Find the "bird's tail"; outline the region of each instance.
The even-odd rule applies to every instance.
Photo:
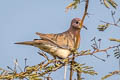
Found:
[[[36,33],[37,35],[41,35],[41,33],[37,32]]]
[[[34,45],[34,41],[27,41],[23,42],[16,42],[15,44],[25,45],[29,45],[33,46]]]

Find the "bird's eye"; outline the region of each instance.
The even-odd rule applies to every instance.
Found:
[[[79,22],[76,22],[77,25]]]

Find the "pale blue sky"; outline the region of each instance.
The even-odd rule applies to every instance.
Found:
[[[54,0],[50,1],[46,0],[0,0],[0,37],[1,35],[0,44],[0,67],[5,68],[8,66],[13,67],[13,61],[17,58],[21,67],[24,67],[24,58],[28,58],[27,64],[31,66],[34,65],[38,64],[44,59],[36,53],[40,50],[34,47],[17,45],[16,45],[12,43],[23,41],[29,41],[34,39],[35,38],[40,38],[34,33],[36,32],[49,33],[57,33],[62,32],[68,29],[70,25],[71,20],[75,17],[81,17],[83,12],[84,4],[83,2],[76,10],[72,10],[67,13],[65,13],[65,7],[73,0]],[[110,15],[110,9],[106,9],[102,4],[101,6],[99,0],[90,0],[90,3],[88,12],[93,15],[89,17],[90,18],[86,17],[84,24],[88,29],[89,30],[82,29],[81,34],[81,42],[79,51],[84,50],[91,49],[90,45],[92,44],[90,40],[95,36],[102,39],[102,48],[105,48],[109,46],[115,45],[119,44],[115,42],[110,42],[108,39],[111,37],[116,38],[120,38],[119,34],[120,32],[120,28],[115,27],[117,28],[112,27],[108,28],[105,32],[99,32],[97,29],[97,25],[102,23],[98,20],[103,20],[107,21],[112,22],[112,19]],[[106,62],[101,61],[92,56],[83,56],[75,59],[81,63],[85,63],[89,66],[93,66],[95,70],[100,74],[96,76],[84,75],[82,76],[86,78],[86,80],[100,80],[101,77],[115,70],[118,70],[118,60],[116,60],[113,56],[113,51],[111,50],[108,52],[111,56],[108,58],[106,58],[106,54],[102,53],[97,53],[96,55],[104,59],[106,59]],[[63,80],[63,69],[60,70],[56,72],[58,73],[53,73],[52,77],[56,80]],[[112,79],[110,80],[118,80],[118,76],[114,76],[110,78]],[[120,16],[119,11],[115,17],[119,17]],[[117,1],[120,5],[120,0],[114,0]],[[120,10],[120,8],[117,9]]]

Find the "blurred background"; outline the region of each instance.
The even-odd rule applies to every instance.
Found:
[[[38,64],[45,59],[36,53],[39,52],[39,49],[31,46],[26,46],[13,44],[16,42],[26,41],[30,41],[34,39],[39,39],[39,36],[36,35],[35,32],[48,33],[58,33],[63,32],[69,28],[72,19],[76,17],[82,18],[83,13],[84,9],[84,2],[79,5],[77,9],[68,11],[66,14],[65,9],[65,7],[73,0],[54,0],[50,1],[44,0],[0,0],[0,67],[6,69],[7,69],[6,65],[7,66],[13,67],[15,59],[17,59],[19,64],[21,68],[24,68],[25,63],[24,59],[27,58],[27,65],[32,66]],[[105,8],[105,6],[100,4],[100,0],[90,0],[90,2],[89,7],[87,12],[91,14],[85,18],[84,24],[88,29],[89,30],[82,29],[80,35],[81,33],[81,42],[80,47],[78,51],[91,49],[92,50],[91,46],[92,42],[91,41],[95,36],[97,41],[100,37],[102,39],[101,46],[101,50],[110,46],[117,45],[118,43],[109,41],[109,38],[120,38],[119,34],[120,32],[120,28],[112,26],[103,32],[99,32],[97,29],[98,25],[101,24],[100,20],[108,21],[109,22],[113,22],[110,11],[110,9]],[[114,57],[113,52],[113,50],[109,50],[107,53],[111,55],[108,59],[105,53],[100,53],[94,54],[97,56],[101,58],[106,60],[105,62],[98,59],[93,56],[82,56],[76,59],[79,63],[83,64],[84,63],[89,66],[93,66],[95,71],[99,73],[99,75],[93,76],[87,75],[83,75],[83,77],[87,80],[99,80],[108,73],[119,69],[118,65],[118,60]],[[57,73],[54,72],[51,77],[55,80],[63,80],[63,75],[59,75],[64,73],[64,68],[61,69],[57,71]],[[110,79],[118,80],[120,76],[112,76]],[[120,15],[119,12],[114,16],[118,19]],[[69,77],[69,70],[67,73],[67,80]],[[117,3],[120,4],[120,1],[116,0]],[[118,7],[118,12],[120,9],[120,7]]]

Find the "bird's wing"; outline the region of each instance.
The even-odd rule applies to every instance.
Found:
[[[36,46],[36,47],[42,44],[42,45],[46,45],[46,44],[57,47],[58,46],[48,40],[36,39],[32,40],[34,41],[30,41],[20,42],[16,42],[15,44],[27,45]]]
[[[39,35],[41,39],[46,39],[52,42],[62,48],[72,49],[74,45],[74,42],[73,37],[70,33],[66,32],[61,33],[57,34],[45,34],[37,32],[35,33],[38,35]]]
[[[35,33],[39,36],[40,36],[41,39],[45,39],[49,40],[53,42],[56,42],[55,36],[57,35],[55,34],[45,34],[37,32]]]

